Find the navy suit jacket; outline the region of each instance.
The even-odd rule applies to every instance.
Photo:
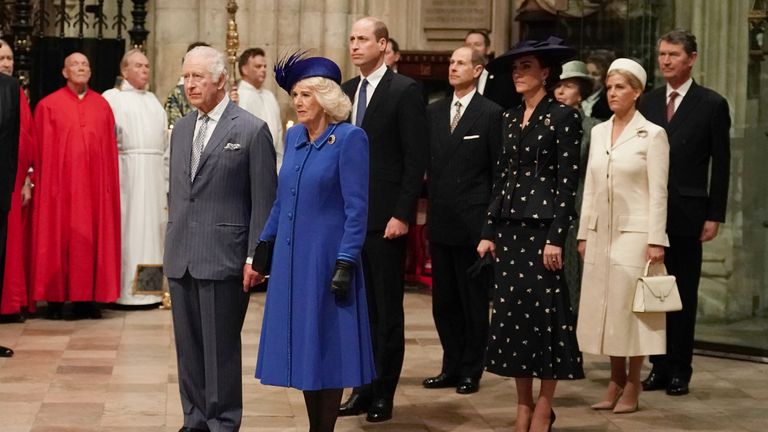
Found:
[[[664,128],[668,136],[670,147],[670,161],[668,187],[668,212],[667,231],[670,235],[699,236],[705,221],[725,222],[730,172],[730,133],[731,120],[727,101],[717,93],[693,82],[669,123],[666,119],[666,86],[658,87],[641,98],[639,111],[650,121]]]
[[[427,161],[428,134],[425,107],[418,84],[413,80],[388,69],[377,86],[366,109],[365,115],[361,126],[368,136],[370,156],[370,177],[369,188],[368,231],[383,231],[392,216],[409,223],[422,188],[424,174]],[[343,91],[354,102],[361,77],[358,76],[342,84]]]
[[[241,277],[248,251],[254,250],[275,198],[276,182],[275,151],[267,124],[231,102],[226,107],[202,154],[194,182],[190,181],[190,162],[197,111],[191,113],[176,122],[171,139],[169,201],[169,217],[164,258],[164,271],[168,278],[182,278],[187,270],[195,279],[220,280]]]
[[[470,101],[454,131],[450,132],[451,113],[456,109],[451,106],[452,96],[432,103],[427,108],[430,137],[430,161],[428,169],[429,200],[427,228],[430,240],[448,245],[476,245],[480,239],[480,233],[491,197],[494,170],[502,142],[502,108],[477,92]]]

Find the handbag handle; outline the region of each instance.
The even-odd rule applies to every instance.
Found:
[[[643,274],[643,278],[649,276],[649,270],[652,263],[652,261],[648,260],[645,267]],[[668,275],[666,267],[663,262],[662,262],[657,265],[660,265],[663,271],[662,275],[666,276]]]

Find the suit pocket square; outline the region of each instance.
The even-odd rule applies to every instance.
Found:
[[[240,144],[236,143],[227,143],[224,148],[225,151],[229,151],[240,150],[241,146]]]
[[[464,136],[463,139],[464,140],[468,140],[477,139],[481,136],[477,135],[472,135],[468,136]]]

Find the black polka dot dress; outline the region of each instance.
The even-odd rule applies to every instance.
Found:
[[[578,182],[579,142],[581,135],[581,121],[577,112],[549,98],[544,98],[535,109],[526,127],[522,128],[523,106],[504,113],[505,142],[499,162],[498,176],[494,186],[494,199],[489,208],[489,217],[482,237],[494,241],[496,248],[495,279],[490,331],[485,367],[489,372],[508,377],[566,380],[584,378],[581,355],[576,338],[574,317],[563,271],[551,272],[543,266],[543,249],[549,244],[562,247],[574,216],[573,203]]]

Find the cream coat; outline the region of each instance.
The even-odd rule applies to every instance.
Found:
[[[666,233],[669,144],[664,129],[646,120],[644,116],[637,112],[611,147],[612,118],[592,128],[591,140],[578,236],[578,240],[586,240],[586,246],[577,331],[578,343],[583,352],[616,356],[637,356],[666,353],[665,313],[632,313],[632,305],[636,281],[644,270],[648,244],[669,246]]]

